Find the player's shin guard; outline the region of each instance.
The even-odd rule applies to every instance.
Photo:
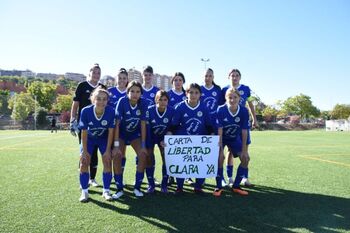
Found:
[[[162,188],[166,188],[167,187],[168,179],[169,175],[168,177],[166,170],[166,166],[164,164],[162,167],[162,179],[161,186]]]
[[[218,189],[222,189],[222,185],[223,173],[223,168],[218,168],[218,170],[216,178],[216,185]]]
[[[183,178],[176,178],[177,188],[178,189],[183,189],[185,179]]]
[[[245,175],[246,173],[248,169],[249,168],[244,168],[240,165],[237,170],[237,174],[233,185],[233,188],[237,188],[239,187],[243,177],[244,177],[244,173]]]
[[[119,190],[123,190],[123,178],[122,174],[114,174],[114,178],[116,185],[117,189]]]
[[[153,167],[150,167],[145,169],[146,170],[146,174],[149,186],[151,187],[155,187],[154,174],[154,169]]]
[[[144,177],[144,172],[140,172],[136,171],[135,180],[135,184],[134,188],[139,190],[141,187],[142,182]]]
[[[228,178],[232,178],[233,176],[233,165],[227,165],[226,168],[226,170]]]
[[[104,172],[103,175],[103,189],[104,191],[108,191],[110,190],[110,186],[112,178],[112,173],[110,172]]]
[[[84,173],[80,173],[80,184],[82,189],[84,190],[88,189],[89,181],[89,173],[87,172],[82,172]]]

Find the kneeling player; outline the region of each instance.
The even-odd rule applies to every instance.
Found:
[[[98,147],[102,156],[103,164],[103,192],[102,196],[107,200],[112,200],[109,190],[112,177],[111,168],[111,148],[113,140],[113,133],[115,126],[114,112],[112,107],[106,105],[110,94],[104,89],[100,87],[94,90],[91,96],[92,105],[86,107],[82,109],[81,118],[80,117],[79,127],[82,131],[82,137],[80,161],[80,184],[83,191],[79,200],[82,202],[88,201],[88,193],[89,175],[88,168],[90,164],[91,155],[93,152],[95,147]]]

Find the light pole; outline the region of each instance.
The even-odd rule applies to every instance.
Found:
[[[34,108],[35,106],[34,117],[34,130],[36,130],[37,115],[36,102],[37,104],[37,97],[38,96],[34,95],[35,100],[35,104]]]
[[[207,68],[206,63],[210,61],[210,59],[209,58],[203,59],[205,58],[201,58],[201,60],[204,64],[205,71]]]

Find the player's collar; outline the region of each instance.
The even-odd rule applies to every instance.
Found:
[[[93,109],[94,115],[96,119],[96,120],[100,121],[103,117],[105,112],[105,109],[104,111],[100,118],[97,117],[95,109],[96,107],[94,104]]]
[[[156,112],[159,118],[163,118],[164,117],[166,112],[167,112],[167,108],[165,108],[165,110],[161,116],[158,110],[158,108],[159,107],[155,106],[156,110]]]
[[[120,91],[118,87],[115,87],[117,91],[121,94],[127,93],[126,92],[126,88],[124,91]]]
[[[87,82],[91,87],[95,88],[100,84],[98,83],[95,85],[94,85],[88,81]]]
[[[232,113],[228,105],[227,106],[227,107],[229,114],[233,117],[237,116],[238,112],[239,114],[240,109],[240,105],[238,105],[237,110],[235,113]]]
[[[200,104],[200,101],[198,101],[198,103],[195,107],[191,107],[186,100],[184,101],[188,108],[191,108],[189,109],[194,110],[198,108]]]
[[[147,92],[153,89],[154,85],[153,85],[148,89],[147,89],[143,86],[142,85],[143,90],[147,91]]]
[[[204,83],[203,87],[207,90],[209,91],[214,88],[214,85],[213,85],[209,88],[206,87]]]
[[[184,94],[183,91],[179,92],[178,92],[174,89],[172,89],[172,92],[177,95],[179,96]]]

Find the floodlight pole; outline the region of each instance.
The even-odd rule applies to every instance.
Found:
[[[204,64],[205,71],[207,68],[206,63],[210,61],[210,59],[209,58],[203,59],[205,58],[201,58],[201,60]]]

